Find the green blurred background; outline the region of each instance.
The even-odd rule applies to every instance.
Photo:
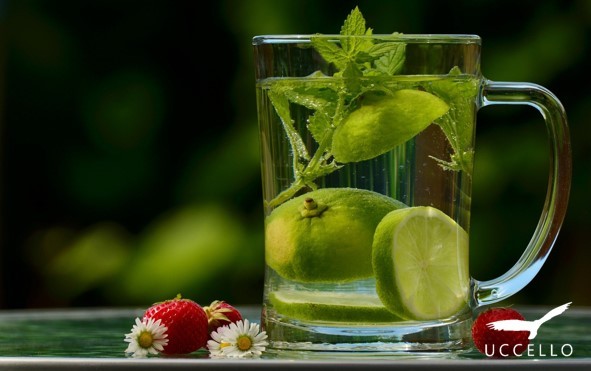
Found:
[[[472,33],[483,37],[482,69],[485,76],[498,81],[531,81],[549,88],[561,99],[569,116],[573,146],[574,172],[569,212],[552,254],[537,277],[508,303],[553,305],[573,301],[573,305],[591,305],[589,227],[591,198],[590,131],[587,127],[591,97],[588,89],[591,60],[591,1],[517,1],[513,0],[409,1],[228,0],[205,2],[190,1],[50,0],[0,0],[1,143],[0,148],[0,308],[145,305],[181,294],[204,304],[219,298],[238,304],[257,304],[261,301],[263,278],[263,218],[251,39],[254,35],[280,33],[337,33],[348,12],[358,4],[375,33]],[[507,270],[519,258],[537,223],[546,193],[549,148],[541,115],[530,107],[488,107],[479,112],[471,236],[471,274],[480,280],[493,278]]]

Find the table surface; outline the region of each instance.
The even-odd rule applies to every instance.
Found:
[[[532,354],[512,359],[488,359],[476,350],[458,354],[432,356],[346,357],[342,355],[310,354],[287,354],[281,357],[265,355],[258,359],[210,359],[207,352],[203,350],[181,357],[152,357],[144,359],[134,359],[125,356],[124,351],[127,345],[123,340],[133,325],[135,318],[142,315],[143,309],[109,308],[0,311],[0,366],[15,369],[71,370],[93,367],[99,369],[120,370],[143,369],[211,369],[238,370],[251,369],[322,370],[339,368],[345,370],[366,369],[370,366],[376,369],[442,369],[446,370],[467,369],[483,369],[511,366],[516,369],[542,368],[546,370],[591,369],[591,308],[571,307],[568,311],[546,323],[540,330],[533,342]],[[528,319],[539,318],[552,308],[538,307],[518,307],[519,311]],[[239,307],[245,318],[259,323],[259,307]]]

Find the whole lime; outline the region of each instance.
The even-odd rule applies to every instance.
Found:
[[[326,188],[313,191],[290,200],[279,206],[265,220],[265,256],[267,265],[283,277],[291,280],[303,282],[344,282],[373,276],[371,259],[373,238],[376,227],[384,215],[394,210],[406,207],[403,203],[373,191],[350,188]]]

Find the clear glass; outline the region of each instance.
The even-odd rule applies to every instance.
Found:
[[[303,35],[258,36],[253,39],[260,138],[265,224],[266,265],[262,323],[269,336],[270,350],[341,352],[366,354],[433,353],[465,350],[471,347],[471,324],[474,308],[505,299],[529,283],[547,258],[564,218],[570,185],[570,148],[566,116],[560,102],[548,90],[531,83],[493,82],[483,77],[480,71],[481,39],[474,35],[379,35],[355,37]],[[536,231],[520,260],[504,276],[488,281],[471,279],[467,267],[467,238],[470,228],[470,209],[477,110],[489,104],[527,104],[538,108],[545,119],[552,148],[547,201]],[[450,299],[441,291],[432,306],[442,306],[449,300],[462,303],[452,311],[437,312],[418,318],[401,313],[376,287],[381,267],[393,264],[376,253],[377,226],[393,208],[427,206],[447,215],[458,228],[455,235],[458,263],[448,268],[458,288]],[[368,43],[370,51],[356,67],[330,55],[357,43]],[[419,235],[430,235],[430,230],[418,231]],[[442,241],[431,241],[433,250]]]

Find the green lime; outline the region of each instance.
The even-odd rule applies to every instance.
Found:
[[[470,280],[468,268],[468,234],[442,211],[432,207],[411,207],[391,212],[385,216],[376,229],[373,247],[373,265],[376,278],[377,293],[384,305],[394,313],[405,319],[427,320],[447,318],[458,312],[467,304]]]
[[[325,188],[310,192],[286,202],[275,209],[265,220],[265,256],[267,264],[281,276],[288,279],[303,282],[343,282],[374,276],[371,261],[372,244],[375,228],[384,215],[393,210],[407,206],[400,202],[372,191],[350,188]]]
[[[434,95],[427,92],[417,90],[403,89],[386,96],[378,96],[374,94],[366,97],[362,105],[348,116],[335,130],[333,135],[331,152],[336,160],[341,163],[356,162],[370,159],[382,154],[407,141],[421,132],[435,120],[443,115],[449,110],[449,106],[442,100]]]
[[[374,295],[355,293],[343,293],[328,291],[290,291],[285,290],[281,291],[272,292],[269,297],[269,301],[277,312],[285,316],[301,320],[336,322],[356,322],[371,323],[400,321],[400,318],[395,315],[385,308],[378,298]]]

